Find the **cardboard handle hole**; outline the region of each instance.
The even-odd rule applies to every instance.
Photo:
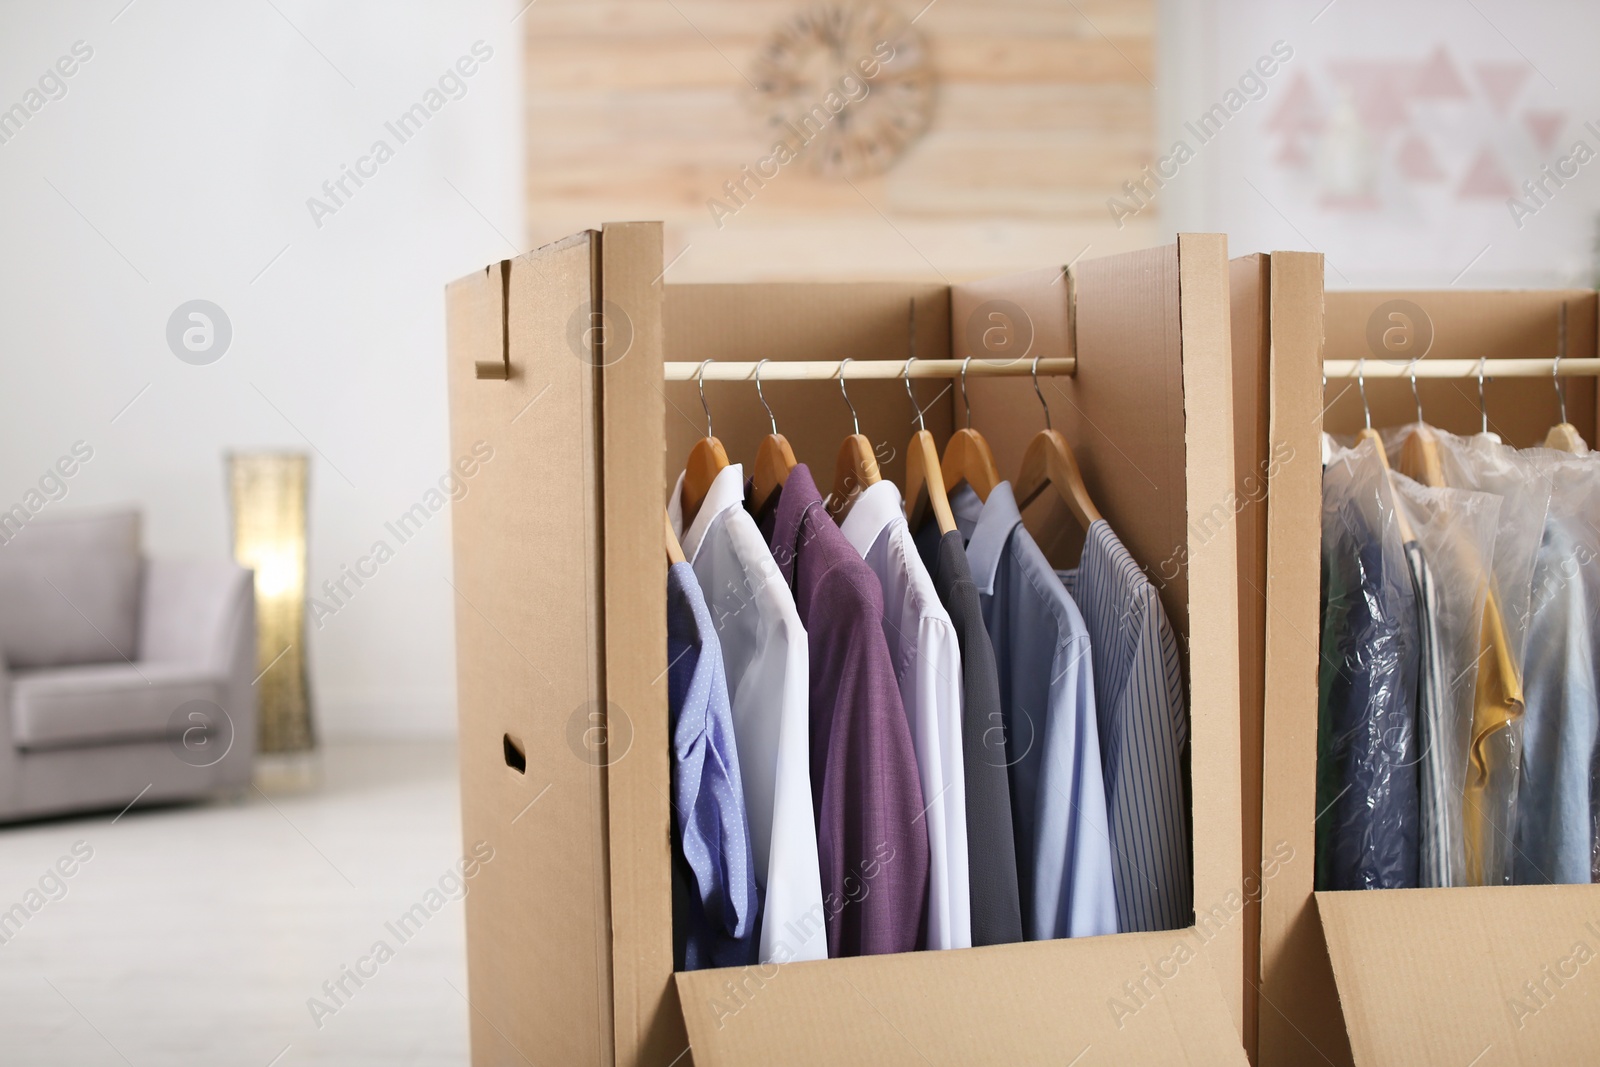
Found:
[[[503,735],[503,743],[504,757],[506,765],[521,774],[526,774],[526,756],[522,744],[508,733]]]

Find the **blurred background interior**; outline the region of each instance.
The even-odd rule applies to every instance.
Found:
[[[1330,288],[1594,285],[1600,184],[1587,166],[1600,139],[1600,78],[1591,56],[1600,10],[1574,0],[1292,0],[840,0],[470,0],[448,4],[100,0],[0,7],[0,570],[32,550],[77,576],[100,566],[118,591],[6,671],[8,717],[1,749],[0,858],[0,1043],[7,1063],[465,1063],[467,1003],[458,894],[352,995],[325,989],[457,863],[453,617],[448,498],[473,489],[450,475],[446,422],[443,284],[474,269],[607,219],[664,219],[669,281],[876,278],[947,280],[1045,266],[1166,242],[1179,230],[1226,231],[1232,251],[1321,250]],[[234,722],[244,773],[191,776],[143,794],[139,752],[164,746],[172,698],[143,710],[150,737],[115,737],[103,710],[155,686],[202,703],[240,684],[261,694],[260,721]],[[152,585],[155,561],[233,559],[254,567],[255,632],[242,634],[224,572],[208,588]],[[158,632],[166,610],[179,636],[159,649],[101,634],[111,652],[72,652],[82,622]],[[850,101],[793,161],[772,153],[830,88]],[[25,644],[44,627],[22,594],[0,601],[0,633]],[[859,79],[846,61],[888,34],[897,44],[872,78]],[[40,530],[86,517],[113,517],[82,539]],[[51,734],[49,701],[75,709],[77,733]],[[291,470],[252,475],[240,465],[275,457]],[[76,873],[40,882],[68,855]],[[159,659],[169,675],[129,677]]]

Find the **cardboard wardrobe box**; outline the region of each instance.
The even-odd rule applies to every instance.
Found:
[[[1515,447],[1538,445],[1559,416],[1551,379],[1493,377],[1496,358],[1554,358],[1559,348],[1561,308],[1567,308],[1567,356],[1596,356],[1598,300],[1591,290],[1451,292],[1329,292],[1325,298],[1325,349],[1316,351],[1323,331],[1303,323],[1293,344],[1282,344],[1275,328],[1270,374],[1270,446],[1295,457],[1275,470],[1269,489],[1263,861],[1280,841],[1297,856],[1278,875],[1262,904],[1259,1063],[1263,1067],[1316,1063],[1481,1065],[1584,1061],[1600,1054],[1600,989],[1573,961],[1580,944],[1600,952],[1600,886],[1560,886],[1313,892],[1315,846],[1321,508],[1320,432],[1354,435],[1366,422],[1356,380],[1330,378],[1324,391],[1321,360],[1488,359],[1485,398],[1490,428]],[[1418,394],[1428,423],[1461,435],[1479,432],[1482,417],[1476,379],[1419,379]],[[1366,379],[1372,426],[1381,428],[1416,422],[1416,401],[1406,378]],[[1576,377],[1568,384],[1567,417],[1590,442],[1597,440],[1595,383]]]
[[[452,457],[491,455],[453,510],[464,839],[494,847],[466,900],[473,1061],[623,1064],[1091,1062],[1241,1064],[1243,961],[1238,599],[1229,271],[1224,237],[1185,234],[1172,246],[977,283],[664,284],[660,224],[623,222],[575,235],[462,278],[447,287]],[[841,359],[904,362],[913,322],[919,358],[1077,356],[1077,375],[1040,381],[1055,425],[1075,448],[1091,495],[1137,559],[1160,578],[1160,596],[1182,644],[1190,699],[1195,925],[1184,930],[673,974],[662,506],[679,466],[706,426],[696,383],[665,380],[663,361]],[[851,418],[834,382],[779,382],[764,389],[781,430],[824,483]],[[973,425],[988,436],[1003,474],[1012,472],[1045,416],[1029,379],[973,376],[968,384]],[[878,446],[885,477],[900,481],[913,412],[902,381],[890,378],[849,384],[862,429]],[[750,382],[707,382],[703,391],[717,434],[735,460],[749,460],[768,423]],[[1049,499],[1031,506],[1024,519],[1059,565],[1075,552],[1064,507]],[[953,382],[916,380],[917,403],[942,445],[960,408]]]
[[[1241,802],[1244,910],[1243,1042],[1252,1061],[1256,1061],[1262,1014],[1273,1010],[1262,1003],[1261,953],[1263,906],[1286,868],[1297,863],[1309,866],[1311,857],[1280,838],[1268,841],[1263,838],[1263,776],[1267,630],[1282,623],[1267,612],[1267,499],[1272,477],[1294,454],[1269,434],[1272,411],[1271,370],[1274,361],[1299,352],[1302,359],[1316,359],[1321,343],[1323,260],[1319,253],[1276,252],[1238,257],[1230,262],[1236,476],[1235,480],[1240,596],[1240,744],[1242,775]]]

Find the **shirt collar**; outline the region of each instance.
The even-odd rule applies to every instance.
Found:
[[[867,487],[859,493],[840,527],[845,536],[859,554],[865,557],[885,528],[896,519],[904,520],[903,502],[898,487],[888,480],[880,480]]]
[[[979,591],[987,595],[993,593],[996,575],[1003,553],[1013,531],[1022,521],[1010,483],[1002,480],[991,492],[983,503],[967,547],[968,562]]]
[[[807,514],[813,506],[821,507],[821,497],[807,466],[800,462],[790,472],[777,503],[770,543],[774,558],[786,582],[793,586],[796,557],[800,545]]]
[[[686,473],[680,475],[668,505],[668,514],[687,561],[692,562],[697,555],[712,521],[729,507],[743,504],[743,480],[741,464],[733,463],[723,468],[714,479],[700,508],[686,531],[683,519],[682,491]]]

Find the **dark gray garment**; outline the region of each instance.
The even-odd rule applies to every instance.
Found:
[[[998,676],[994,651],[984,623],[979,596],[969,566],[962,537],[956,530],[941,537],[930,523],[917,538],[918,547],[957,633],[962,665],[962,733],[968,841],[972,937],[974,947],[1023,941],[1017,867]]]

